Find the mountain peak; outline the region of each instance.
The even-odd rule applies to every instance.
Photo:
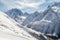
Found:
[[[20,10],[16,8],[14,9],[12,9],[7,12],[11,14],[21,15],[24,13]]]
[[[51,6],[60,6],[60,2],[56,2]]]
[[[6,14],[16,21],[20,23],[21,22],[19,22],[21,18],[20,18],[23,14],[24,13],[20,10],[16,8],[9,10],[6,12]]]
[[[36,13],[40,13],[37,11],[33,12]]]

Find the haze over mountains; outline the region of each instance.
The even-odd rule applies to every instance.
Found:
[[[4,34],[4,35],[7,35],[6,38],[6,39],[9,34],[11,34],[10,37],[8,37],[8,39],[15,36],[16,39],[18,39],[18,40],[31,40],[32,39],[32,40],[40,40],[39,38],[40,38],[40,34],[43,34],[45,36],[45,35],[48,35],[51,36],[52,35],[52,36],[56,36],[57,38],[60,38],[60,30],[59,30],[60,29],[60,2],[59,3],[54,3],[54,5],[49,5],[46,10],[44,12],[39,12],[37,11],[31,14],[28,13],[27,12],[23,13],[22,11],[16,8],[8,10],[7,12],[2,12],[2,11],[0,11],[0,30],[1,32],[0,32],[3,35],[3,33],[8,33],[8,35],[7,34]],[[11,39],[10,40],[13,40],[14,38]],[[14,36],[11,36],[11,35],[14,35]],[[20,38],[17,38],[17,37],[20,37]],[[1,36],[4,37],[4,36]],[[48,40],[48,37],[47,40]],[[21,37],[22,37],[22,38]],[[7,39],[6,40],[7,40]]]

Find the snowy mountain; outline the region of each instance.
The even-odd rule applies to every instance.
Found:
[[[32,36],[24,29],[22,29],[24,28],[17,25],[19,25],[16,21],[11,18],[9,17],[11,16],[9,16],[4,13],[0,11],[0,35],[1,33],[0,38],[2,40],[6,39],[4,40],[32,40],[30,39],[34,40],[38,40]]]
[[[8,15],[13,19],[20,24],[22,24],[22,23],[26,17],[24,15],[23,17],[23,12],[20,10],[15,8],[15,9],[8,10],[6,13]]]
[[[37,31],[41,32],[46,35],[50,35],[51,34],[52,35],[60,38],[60,31],[59,33],[60,25],[60,14],[59,16],[60,12],[60,3],[56,3],[52,6],[48,6],[48,8],[41,14],[43,15],[40,15],[34,19],[36,21],[29,23],[31,24],[29,24],[26,26]],[[57,4],[59,5],[56,5]],[[59,11],[58,12],[58,10],[59,10]]]
[[[54,11],[59,14],[57,15],[60,15],[60,2],[59,2],[55,3],[55,4],[51,6],[53,10]]]
[[[30,14],[26,12],[22,15],[28,17]]]
[[[33,12],[35,13],[29,15],[24,21],[24,22],[21,24],[25,26],[31,22],[32,22],[32,20],[40,14],[40,13],[36,11],[37,12]]]

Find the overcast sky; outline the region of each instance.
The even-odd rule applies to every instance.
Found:
[[[23,11],[24,12],[30,12],[28,13],[36,11],[41,11],[45,9],[46,9],[47,6],[50,5],[55,2],[59,2],[60,0],[0,0],[0,10],[5,11],[6,11],[13,8],[17,8]]]

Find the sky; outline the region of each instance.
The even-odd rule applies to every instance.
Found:
[[[13,8],[16,8],[22,10],[23,12],[27,12],[31,13],[37,11],[41,12],[42,11],[46,9],[48,5],[51,5],[55,2],[60,2],[60,0],[0,0],[0,9],[1,11],[5,11],[9,10]]]

